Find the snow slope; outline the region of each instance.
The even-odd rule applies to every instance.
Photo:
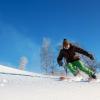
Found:
[[[0,65],[0,72],[3,72],[0,75],[0,100],[100,100],[100,83],[96,83],[80,82],[72,82],[60,81],[59,82],[58,77],[43,75],[35,73],[32,73],[24,71],[16,70],[18,69],[9,68],[5,66]],[[23,76],[23,74],[27,75],[31,75],[29,76]],[[4,73],[8,73],[9,74],[4,74]],[[14,73],[16,74],[13,74]]]

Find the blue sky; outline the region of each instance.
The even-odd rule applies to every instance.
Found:
[[[57,44],[65,38],[69,39],[69,40],[77,42],[83,46],[86,50],[92,52],[95,56],[98,61],[100,61],[99,51],[100,51],[99,43],[100,37],[100,1],[98,0],[23,0],[4,0],[0,1],[0,64],[2,64],[9,65],[13,67],[16,66],[16,69],[17,68],[19,64],[19,60],[21,56],[25,56],[28,57],[29,61],[26,70],[33,71],[39,71],[40,61],[39,54],[41,43],[43,38],[46,37],[51,39],[53,48],[56,49]]]

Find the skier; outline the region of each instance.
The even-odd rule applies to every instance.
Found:
[[[89,53],[81,48],[78,47],[72,44],[66,39],[64,39],[63,42],[63,49],[61,49],[58,58],[57,56],[57,61],[60,66],[64,66],[63,65],[62,59],[65,58],[67,63],[65,66],[65,67],[69,67],[68,68],[73,75],[76,76],[80,75],[79,69],[80,70],[84,72],[88,75],[90,80],[92,79],[96,79],[96,76],[94,71],[85,66],[83,62],[81,61],[79,56],[76,55],[76,53],[80,53],[88,57],[92,60],[94,60],[94,56],[93,58],[92,54]],[[63,80],[63,77],[62,78]]]

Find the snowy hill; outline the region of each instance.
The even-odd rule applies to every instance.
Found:
[[[32,76],[30,75],[35,75],[35,74],[38,75],[35,73],[33,74],[33,73],[20,70],[8,67],[1,65],[0,66],[0,73],[4,73],[13,74],[20,74],[24,75],[23,74],[28,75]]]
[[[32,73],[15,69],[0,65],[0,100],[100,100],[100,83],[96,83],[80,82],[72,82],[60,81],[59,82],[58,77],[43,75],[35,73]]]

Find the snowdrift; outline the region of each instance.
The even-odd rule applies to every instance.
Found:
[[[100,83],[96,83],[80,82],[75,82],[59,81],[57,76],[42,75],[37,73],[33,73],[25,71],[23,71],[7,67],[7,66],[0,65],[0,100],[100,100]],[[3,74],[6,73],[8,74]],[[27,76],[24,76],[25,75]],[[28,76],[29,75],[31,76]]]

